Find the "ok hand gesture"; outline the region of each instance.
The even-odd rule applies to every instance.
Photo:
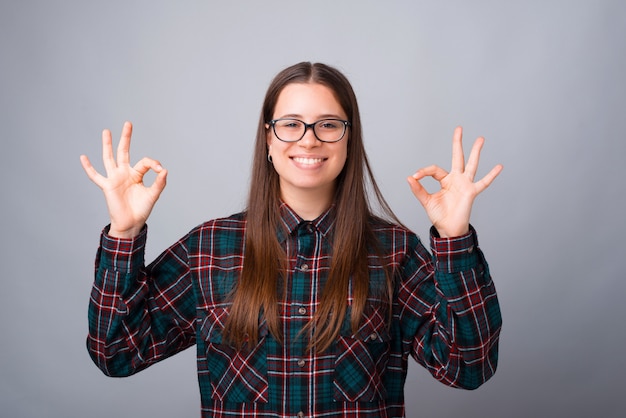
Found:
[[[425,209],[429,218],[441,237],[453,237],[462,235],[468,232],[471,209],[476,196],[486,189],[502,170],[503,166],[497,165],[479,181],[473,182],[478,167],[480,152],[485,141],[482,137],[477,139],[474,144],[466,165],[462,145],[462,127],[456,127],[453,138],[452,163],[450,173],[435,165],[418,170],[414,175],[409,177],[408,181],[414,194]],[[440,183],[441,189],[431,194],[427,192],[419,181],[426,177],[431,177]]]
[[[131,122],[125,122],[117,150],[117,160],[113,154],[112,139],[110,130],[104,130],[102,134],[103,160],[106,173],[106,177],[100,174],[92,165],[87,156],[81,155],[80,159],[83,167],[88,176],[104,193],[111,221],[110,235],[122,238],[132,238],[140,232],[166,184],[167,171],[162,167],[158,161],[148,158],[143,158],[131,168],[129,161],[130,157],[129,152],[132,130]],[[156,179],[151,186],[147,187],[143,184],[143,178],[150,169],[157,173]]]

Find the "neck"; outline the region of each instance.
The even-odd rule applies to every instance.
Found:
[[[333,190],[318,190],[302,191],[286,190],[281,188],[281,199],[304,220],[314,220],[330,207],[332,203]]]

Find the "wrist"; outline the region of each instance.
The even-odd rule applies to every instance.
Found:
[[[463,236],[469,233],[470,229],[469,224],[464,227],[456,228],[452,229],[448,228],[442,228],[435,226],[433,227],[436,231],[439,238],[453,238]]]
[[[144,225],[132,227],[127,229],[121,229],[117,228],[112,224],[111,224],[107,233],[110,237],[122,239],[130,239],[134,238],[139,235]]]

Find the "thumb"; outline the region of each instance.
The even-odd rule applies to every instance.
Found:
[[[160,171],[154,170],[157,171],[157,175],[154,181],[150,186],[149,189],[157,200],[160,195],[166,186],[167,174],[167,170],[159,166],[160,167]]]
[[[426,206],[426,204],[430,196],[426,190],[421,184],[419,180],[412,176],[408,176],[407,181],[412,191],[415,196],[422,205],[422,206]]]

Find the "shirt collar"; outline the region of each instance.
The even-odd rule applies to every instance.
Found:
[[[311,225],[324,236],[328,235],[334,224],[335,216],[335,208],[334,204],[331,206],[313,221],[305,221],[291,208],[285,203],[281,201],[279,210],[282,224],[280,228],[278,228],[277,235],[279,242],[283,241],[291,234],[303,223],[307,223]]]

